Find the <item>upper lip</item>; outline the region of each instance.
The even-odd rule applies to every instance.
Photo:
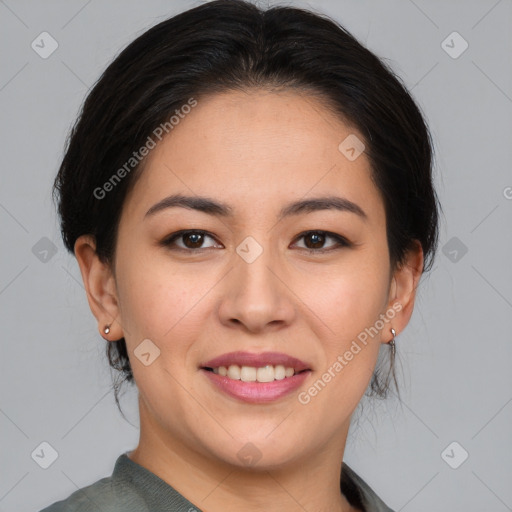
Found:
[[[283,353],[274,352],[252,353],[241,351],[237,351],[224,354],[214,358],[200,365],[203,368],[217,368],[221,366],[228,367],[231,365],[246,366],[259,368],[268,365],[281,365],[292,368],[297,372],[311,369],[308,364],[296,358]]]

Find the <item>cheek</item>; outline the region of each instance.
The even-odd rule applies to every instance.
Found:
[[[169,268],[146,262],[146,265],[134,266],[125,265],[119,272],[119,280],[124,286],[119,291],[123,325],[127,327],[125,337],[135,380],[140,391],[151,405],[155,414],[162,400],[171,393],[175,397],[173,407],[177,410],[186,406],[187,395],[182,396],[180,382],[186,382],[190,371],[194,369],[194,342],[204,336],[204,326],[207,320],[208,300],[207,294],[215,282],[212,276],[201,275],[196,271],[194,276],[189,272],[176,272]],[[158,356],[147,366],[137,359],[137,347],[146,339],[151,340],[159,350]],[[156,350],[150,345],[149,351]]]
[[[131,259],[140,263],[135,265],[128,261],[119,266],[118,281],[122,286],[118,288],[122,321],[127,333],[126,339],[128,344],[134,348],[142,339],[149,338],[162,348],[172,342],[174,353],[186,348],[199,333],[202,326],[202,319],[207,302],[205,298],[216,281],[211,273],[199,272],[191,268],[185,271],[183,266],[179,271],[157,258],[150,261],[148,257],[144,260]]]
[[[328,334],[324,339],[326,359],[317,387],[322,390],[325,383],[326,392],[322,391],[322,398],[315,403],[317,407],[327,407],[331,404],[336,404],[336,411],[333,411],[333,420],[335,424],[335,417],[354,410],[368,385],[374,370],[381,344],[381,330],[375,330],[375,325],[387,302],[388,276],[387,260],[375,252],[359,254],[336,273],[332,274],[330,280],[323,282],[321,287],[322,293],[317,293],[315,300],[317,305],[315,311],[329,327]],[[313,394],[318,391],[311,389]]]
[[[384,273],[376,273],[374,267],[371,272],[363,269],[342,272],[319,284],[316,294],[310,297],[312,309],[317,317],[321,319],[323,327],[318,335],[323,347],[324,357],[316,375],[316,379],[305,392],[304,400],[311,400],[312,409],[319,415],[327,409],[331,409],[331,414],[327,423],[333,428],[348,414],[354,410],[366,390],[374,371],[381,344],[380,332],[371,329],[379,318],[386,295],[386,282]]]
[[[374,324],[387,301],[387,269],[373,264],[365,265],[362,257],[357,262],[355,257],[352,265],[347,264],[337,270],[332,270],[329,275],[315,276],[313,287],[310,280],[304,296],[305,301],[328,328],[328,330],[334,339],[343,342],[349,341],[358,335],[364,329]]]

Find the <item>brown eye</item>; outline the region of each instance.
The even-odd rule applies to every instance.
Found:
[[[174,233],[161,242],[162,245],[176,250],[190,251],[213,248],[215,244],[204,246],[203,245],[207,239],[211,239],[215,243],[214,238],[210,235],[203,231],[182,231]],[[179,240],[182,243],[178,243]]]
[[[311,242],[310,244],[306,243],[305,244],[307,248],[314,249],[322,248],[322,247],[325,242],[325,238],[326,238],[324,234],[317,232],[311,232],[304,236],[305,241],[309,240]]]
[[[192,232],[194,233],[190,233],[181,235],[183,242],[184,240],[184,245],[188,248],[193,249],[200,248],[200,247],[204,241],[204,235],[200,233],[198,233]]]
[[[319,253],[325,252],[351,246],[351,244],[344,238],[337,234],[323,231],[308,231],[298,236],[296,240],[304,239],[304,246],[299,248],[306,250],[312,253],[316,252]],[[328,239],[335,241],[326,247],[324,245]]]

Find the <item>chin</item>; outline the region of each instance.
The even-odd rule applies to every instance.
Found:
[[[297,438],[284,435],[276,436],[266,434],[256,435],[235,436],[227,444],[225,440],[217,445],[211,446],[212,438],[209,439],[210,449],[214,457],[228,464],[243,469],[264,470],[282,468],[295,463],[302,454],[297,451],[297,447],[303,446],[304,439],[302,436],[302,442]],[[273,427],[275,430],[276,422]],[[270,428],[268,432],[273,431]]]

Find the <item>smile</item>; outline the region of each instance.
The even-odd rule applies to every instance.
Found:
[[[275,380],[282,380],[293,376],[297,373],[293,367],[286,367],[283,365],[267,365],[263,367],[244,366],[234,365],[227,366],[221,366],[214,368],[204,368],[218,375],[234,380],[240,380],[244,382],[256,382],[265,383],[272,382]]]
[[[224,354],[202,364],[199,368],[213,385],[215,389],[223,394],[244,402],[257,403],[266,403],[274,401],[289,394],[298,389],[312,372],[311,366],[301,360],[283,353],[267,352],[258,354],[246,352],[233,352]]]

